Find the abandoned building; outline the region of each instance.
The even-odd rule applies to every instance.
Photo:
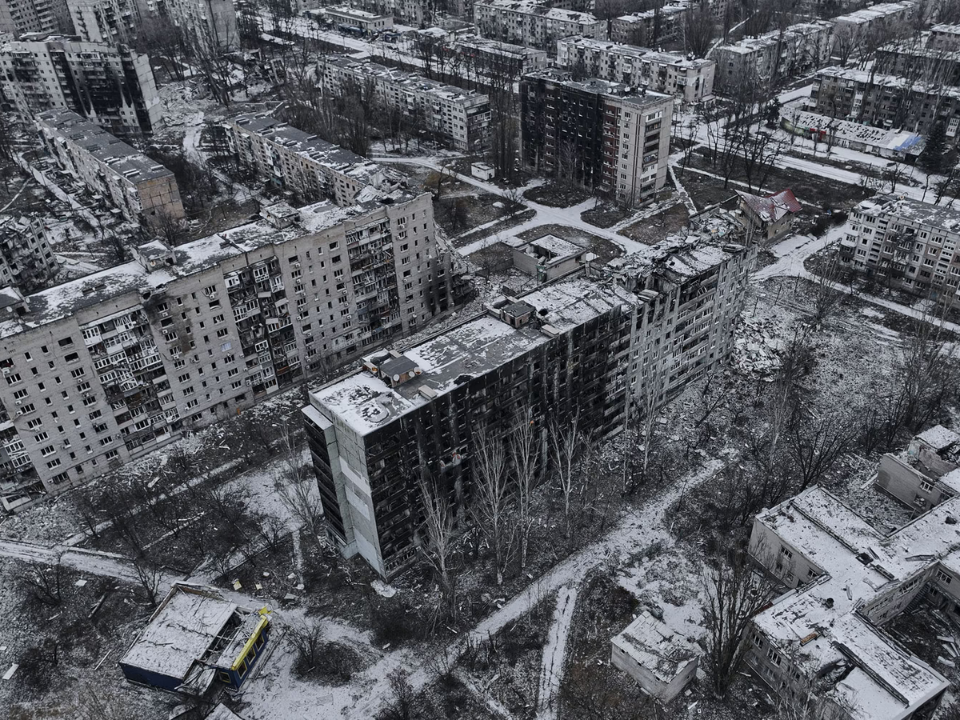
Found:
[[[787,189],[769,196],[761,196],[741,191],[736,191],[740,199],[739,208],[743,215],[746,225],[758,242],[774,243],[792,230],[794,217],[803,209],[790,189]]]
[[[489,96],[479,92],[441,83],[416,73],[412,73],[347,55],[326,55],[320,63],[318,71],[324,93],[352,92],[359,93],[366,104],[378,103],[386,109],[399,110],[448,147],[473,152],[481,151],[488,146],[491,115]],[[373,93],[364,97],[367,88]]]
[[[184,583],[175,583],[131,646],[119,661],[119,667],[128,681],[201,698],[217,684],[238,690],[258,667],[261,660],[268,652],[271,629],[270,612],[265,608],[255,611],[225,600],[215,589]]]
[[[28,122],[38,113],[48,110],[69,109],[112,134],[122,136],[138,136],[151,133],[162,127],[162,107],[148,56],[133,51],[127,47],[98,43],[80,42],[73,38],[53,36],[27,41],[10,42],[0,45],[0,93],[14,105],[20,115]]]
[[[363,190],[368,189],[368,193],[388,192],[406,186],[406,178],[401,172],[375,163],[350,151],[308,134],[266,114],[243,114],[225,122],[231,148],[238,162],[254,171],[263,180],[295,192],[308,202],[315,202],[328,197],[341,206],[352,205]]]
[[[626,207],[635,207],[651,201],[665,184],[674,98],[670,96],[641,90],[638,94],[633,86],[597,79],[574,81],[571,71],[548,69],[523,76],[520,84],[522,157],[524,164],[558,178],[575,182]]]
[[[400,335],[423,327],[428,319],[451,308],[461,285],[455,281],[449,254],[437,245],[430,195],[398,192],[344,209],[328,201],[290,212],[263,213],[270,218],[172,248],[158,240],[138,247],[133,261],[25,297],[11,288],[0,295],[0,366],[5,382],[0,383],[3,429],[0,439],[0,494],[56,494],[179,437],[184,431],[218,421],[291,386],[295,381],[326,372]]]
[[[712,100],[716,64],[713,60],[692,58],[680,53],[656,51],[642,47],[573,36],[557,40],[557,65],[571,71],[583,70],[588,76],[645,88],[657,92],[673,95],[684,105]]]
[[[701,235],[680,236],[600,280],[571,276],[521,296],[506,296],[486,306],[485,313],[412,348],[366,356],[360,369],[313,392],[303,413],[329,534],[347,557],[358,554],[387,579],[401,572],[415,558],[423,516],[419,479],[432,476],[460,514],[472,487],[471,473],[478,443],[508,435],[517,419],[529,413],[539,433],[546,433],[548,421],[562,425],[578,414],[579,427],[596,439],[620,432],[633,404],[648,396],[652,407],[669,401],[684,385],[720,364],[732,346],[733,320],[741,309],[756,248],[728,243],[709,248]]]
[[[840,260],[844,265],[890,286],[911,292],[926,298],[955,302],[960,282],[960,265],[956,260],[960,255],[957,251],[957,244],[960,239],[960,213],[948,207],[916,201],[897,194],[876,195],[853,208],[840,243]]]
[[[121,140],[70,110],[50,110],[36,115],[35,122],[46,149],[64,170],[80,180],[94,193],[110,199],[111,203],[130,221],[156,226],[185,216],[177,182],[172,172]]]
[[[696,675],[701,651],[699,646],[645,609],[638,617],[611,641],[611,663],[627,673],[638,682],[645,692],[664,704],[674,699]]]
[[[0,215],[0,287],[14,285],[26,292],[32,292],[52,279],[58,271],[60,266],[48,239],[46,229],[39,219],[20,216]]]
[[[960,480],[956,462],[960,436],[939,426],[917,436],[902,457],[883,456],[876,484],[919,514],[911,522],[891,532],[877,530],[831,493],[816,486],[755,517],[750,542],[750,556],[791,590],[753,618],[748,662],[768,685],[785,697],[800,697],[811,691],[825,701],[838,718],[884,720],[929,717],[950,684],[939,672],[901,645],[882,628],[889,621],[927,605],[960,615],[960,534],[957,518],[960,513]]]
[[[575,271],[595,257],[588,249],[552,234],[548,234],[532,240],[523,240],[517,236],[504,240],[505,245],[511,248],[511,254],[514,267],[541,282],[551,281]]]

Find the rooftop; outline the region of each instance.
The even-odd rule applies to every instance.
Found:
[[[229,258],[272,244],[279,244],[310,233],[316,233],[344,222],[364,212],[372,211],[381,206],[381,202],[375,198],[350,207],[341,207],[328,200],[298,209],[300,221],[282,230],[275,229],[267,220],[261,220],[172,248],[174,264],[155,270],[147,270],[140,262],[132,261],[23,297],[22,313],[0,320],[0,338],[7,338],[30,329],[61,320],[87,308],[131,292],[151,292],[162,289],[173,280],[209,269]],[[396,190],[390,197],[398,201],[412,199],[414,195]],[[147,254],[155,250],[155,242],[146,244]],[[7,305],[21,305],[16,300]]]
[[[472,90],[466,91],[460,88],[431,80],[421,75],[387,67],[366,59],[359,59],[346,55],[326,55],[322,63],[338,66],[356,74],[374,78],[391,83],[419,92],[427,92],[448,101],[470,105],[481,104],[488,102],[487,96]]]
[[[803,209],[789,188],[773,195],[765,197],[739,191],[737,193],[743,202],[763,221],[769,223],[775,223],[789,214],[799,212]]]
[[[793,656],[809,677],[826,677],[834,669],[840,674],[828,695],[847,703],[855,720],[881,720],[900,717],[904,709],[933,697],[949,684],[943,676],[903,649],[859,613],[864,606],[941,560],[946,564],[953,561],[960,546],[960,529],[945,522],[947,516],[960,510],[960,500],[947,501],[886,538],[833,495],[817,486],[756,516],[756,522],[769,528],[775,535],[821,570],[821,576],[776,600],[772,606],[755,617],[754,621],[780,649],[798,652]],[[776,553],[780,548],[765,548],[765,552]]]
[[[693,67],[699,67],[716,64],[711,60],[688,57],[680,53],[657,51],[632,45],[617,43],[578,36],[569,36],[558,41],[558,43],[599,52],[606,52],[632,58],[638,61],[654,62],[676,66]]]
[[[920,152],[925,142],[922,136],[906,131],[877,128],[855,122],[832,118],[803,110],[783,113],[798,126],[818,130],[829,130],[836,138],[861,143],[872,147],[915,154]]]
[[[452,44],[455,47],[461,47],[481,49],[498,54],[520,57],[545,56],[547,51],[521,45],[511,44],[470,34],[456,37]]]
[[[245,130],[258,135],[310,161],[329,168],[342,175],[350,177],[363,184],[380,187],[386,179],[398,184],[406,178],[403,174],[392,168],[386,168],[348,150],[325,141],[280,121],[268,114],[242,114],[235,117],[230,121]]]
[[[657,15],[657,11],[651,9],[649,10],[636,12],[617,17],[614,21],[629,24],[643,22],[654,19]],[[684,5],[664,5],[659,11],[661,20],[666,16],[683,14],[687,12],[688,8]]]
[[[672,96],[637,88],[627,84],[596,78],[579,81],[572,79],[574,75],[570,71],[557,68],[546,68],[528,73],[523,75],[522,79],[531,81],[542,80],[555,83],[573,90],[594,94],[604,95],[635,106],[639,108],[658,105],[666,101],[672,101]]]
[[[901,220],[906,220],[954,233],[960,232],[960,212],[951,208],[918,201],[895,194],[878,195],[863,201],[856,206],[855,211],[875,216],[884,215],[892,215]]]
[[[838,16],[833,19],[838,25],[845,24],[865,24],[899,13],[905,12],[914,7],[915,3],[908,1],[903,2],[887,3],[879,3],[869,7],[861,9],[845,15]]]
[[[615,286],[604,286],[579,277],[542,288],[523,296],[522,301],[537,311],[541,326],[526,324],[518,328],[490,315],[478,317],[402,353],[421,373],[408,383],[391,386],[367,370],[360,370],[327,385],[312,394],[314,399],[359,434],[365,435],[464,383],[490,372],[552,339],[541,327],[549,325],[552,332],[564,333],[617,307],[640,303],[635,296]],[[419,390],[423,387],[427,389],[426,395]]]
[[[55,109],[38,113],[35,117],[38,124],[60,135],[81,148],[103,164],[109,166],[112,171],[134,184],[163,177],[173,178],[173,173],[131,146],[107,132],[99,126],[70,110],[62,109]]]
[[[636,619],[614,638],[613,642],[639,664],[654,674],[659,681],[666,683],[670,683],[689,662],[699,657],[701,651],[698,644],[644,610]]]
[[[901,89],[907,87],[910,81],[900,76],[878,73],[856,68],[844,68],[837,65],[817,70],[817,77],[824,76],[867,85]],[[915,92],[935,95],[939,98],[948,97],[956,98],[960,96],[960,88],[941,84],[918,82],[912,83],[911,89]]]
[[[332,13],[370,20],[388,17],[392,19],[393,15],[382,15],[366,11],[361,9],[343,5],[330,6],[319,8],[319,12],[326,13]]]
[[[169,595],[161,604],[135,642],[121,659],[121,663],[174,678],[185,679],[194,663],[204,658],[238,608],[236,604],[225,601],[210,593],[179,584],[175,584]]]
[[[784,32],[782,39],[779,31],[773,31],[754,37],[745,38],[734,44],[721,45],[714,50],[717,52],[726,52],[744,54],[756,52],[763,48],[777,45],[784,39],[800,38],[819,33],[831,33],[833,26],[832,22],[822,21],[815,21],[808,23],[800,23],[789,26]]]
[[[484,0],[476,3],[476,7],[486,6],[519,13],[536,15],[556,20],[568,22],[575,22],[586,25],[601,22],[593,14],[569,10],[565,10],[557,8],[551,8],[543,3],[536,0]]]

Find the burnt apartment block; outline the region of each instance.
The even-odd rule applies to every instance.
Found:
[[[663,188],[666,181],[671,121],[674,101],[671,96],[636,89],[626,84],[597,79],[575,81],[571,72],[552,68],[525,75],[520,83],[522,154],[525,165],[556,178],[570,180],[628,207],[635,207],[653,200],[656,192]]]
[[[642,262],[622,266],[603,280],[574,276],[521,296],[505,296],[487,306],[484,313],[405,351],[385,351],[366,356],[360,369],[315,391],[303,412],[329,535],[348,557],[359,554],[386,579],[399,574],[414,560],[425,520],[419,480],[432,477],[460,520],[472,494],[474,460],[480,441],[509,435],[520,419],[532,421],[545,443],[549,423],[565,424],[577,415],[579,429],[597,440],[617,433],[623,428],[629,386],[631,402],[648,393],[656,405],[667,401],[692,380],[715,368],[729,353],[735,318],[743,304],[747,275],[755,257],[755,246],[689,247],[679,243]]]

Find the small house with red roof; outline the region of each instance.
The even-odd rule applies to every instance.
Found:
[[[761,242],[772,242],[779,239],[791,229],[793,218],[801,210],[801,206],[790,189],[786,189],[776,194],[765,197],[737,191],[740,198],[739,209],[743,212],[746,226],[757,234],[756,239]]]

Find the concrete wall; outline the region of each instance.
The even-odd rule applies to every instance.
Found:
[[[882,489],[906,505],[918,511],[925,511],[940,503],[944,496],[942,489],[937,486],[934,481],[896,456],[889,454],[884,454],[881,458],[875,484]]]

